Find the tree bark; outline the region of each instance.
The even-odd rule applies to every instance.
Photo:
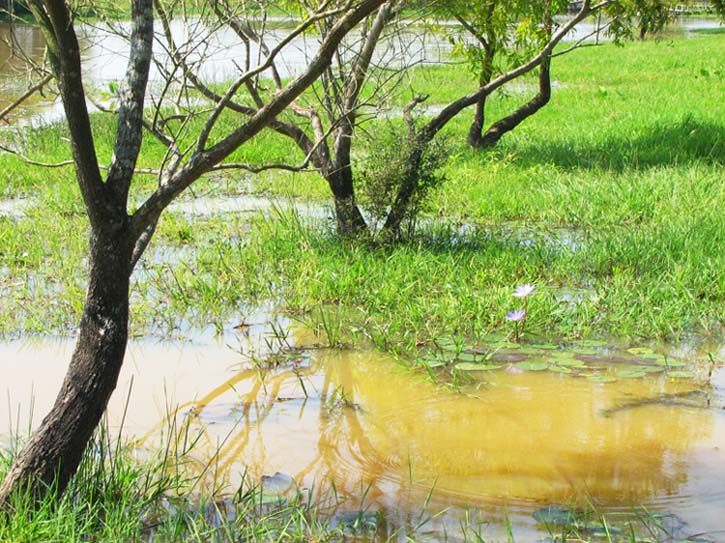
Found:
[[[115,388],[124,357],[128,337],[129,285],[132,245],[127,226],[92,234],[90,245],[90,273],[88,290],[77,343],[61,389],[52,408],[16,459],[0,488],[0,506],[7,506],[12,495],[17,492],[29,492],[32,500],[39,500],[51,489],[61,495],[77,468],[87,444],[101,418],[112,392]]]
[[[367,231],[367,224],[357,204],[354,189],[354,181],[350,164],[343,168],[327,175],[326,177],[334,197],[336,222],[338,234],[342,237],[352,237],[360,235]]]
[[[539,84],[539,92],[528,102],[509,115],[492,124],[473,146],[479,148],[493,148],[503,136],[514,129],[525,120],[536,113],[550,101],[551,95],[550,70],[549,61],[547,60],[540,65]],[[469,145],[471,141],[469,136]]]
[[[476,104],[474,116],[467,138],[467,142],[469,146],[475,148],[482,147],[483,143],[483,139],[482,135],[485,121],[485,108],[487,96],[485,94]]]

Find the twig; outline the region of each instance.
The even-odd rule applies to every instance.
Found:
[[[31,87],[23,94],[0,112],[0,120],[2,120],[11,112],[37,91],[41,90],[41,89],[55,77],[51,74],[48,74],[39,82]]]

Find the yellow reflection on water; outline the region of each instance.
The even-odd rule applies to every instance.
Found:
[[[303,487],[328,487],[332,481],[340,495],[361,496],[386,508],[421,503],[433,486],[438,504],[474,504],[569,503],[594,498],[600,503],[627,505],[674,494],[688,481],[689,457],[705,448],[723,460],[717,448],[723,446],[722,420],[710,410],[658,402],[617,411],[608,416],[602,411],[643,399],[655,399],[692,390],[699,385],[689,380],[672,380],[657,376],[601,384],[566,375],[532,371],[515,375],[500,371],[486,375],[491,383],[457,392],[431,383],[387,361],[362,352],[318,352],[309,367],[268,371],[246,369],[181,409],[193,414],[193,423],[203,434],[207,457],[199,456],[200,466],[214,456],[216,474],[224,474],[227,484],[238,485],[243,472],[257,479],[263,474],[279,471],[292,475]]]

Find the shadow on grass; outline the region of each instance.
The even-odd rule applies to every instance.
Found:
[[[557,139],[545,141],[528,140],[523,142],[510,141],[501,150],[515,153],[519,162],[527,165],[552,164],[569,169],[601,169],[621,172],[627,169],[646,169],[660,166],[681,165],[696,162],[708,164],[721,164],[725,159],[725,125],[686,118],[674,123],[660,123],[647,128],[643,128],[631,137],[621,134],[599,139]]]

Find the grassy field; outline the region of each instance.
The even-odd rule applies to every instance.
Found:
[[[703,337],[722,341],[725,318],[725,70],[725,34],[705,34],[693,39],[588,48],[556,60],[551,71],[556,82],[551,104],[488,152],[470,150],[462,142],[468,123],[464,115],[445,131],[451,155],[446,167],[447,181],[433,193],[414,233],[392,247],[364,241],[346,243],[336,237],[331,220],[286,209],[291,198],[326,207],[329,197],[324,182],[314,174],[234,175],[202,181],[185,200],[198,196],[226,197],[247,191],[277,200],[265,213],[226,213],[195,217],[175,211],[165,215],[156,238],[133,279],[132,333],[174,335],[211,323],[220,328],[241,322],[251,307],[269,301],[327,335],[329,342],[368,342],[389,351],[408,355],[419,344],[444,335],[472,338],[512,332],[506,313],[521,306],[513,295],[515,286],[526,283],[537,285],[528,302],[527,334],[559,338],[612,336],[627,339]],[[191,483],[164,458],[141,464],[121,445],[108,443],[101,434],[68,493],[57,504],[50,500],[31,519],[27,502],[16,502],[18,514],[0,518],[0,541],[102,541],[155,539],[161,541],[320,541],[341,539],[309,504],[297,503],[272,511],[258,507],[253,491],[235,496],[236,519],[221,520],[219,503],[186,493]],[[73,330],[79,318],[85,290],[87,223],[71,169],[32,168],[13,156],[0,155],[0,198],[22,202],[24,216],[0,215],[0,335],[63,334]],[[423,68],[411,75],[413,89],[431,93],[430,105],[442,104],[471,83],[460,66]],[[66,131],[61,124],[3,137],[39,159],[49,161],[67,158]],[[254,162],[299,156],[289,143],[264,133],[234,158]],[[113,119],[93,118],[102,156],[110,156]],[[526,99],[519,89],[491,100],[491,119]],[[163,156],[163,149],[147,141],[140,166],[153,167]],[[154,188],[154,178],[142,176],[135,187],[138,200]],[[7,470],[13,455],[0,451],[0,480]]]
[[[346,338],[366,337],[388,350],[405,351],[416,343],[447,333],[474,336],[511,329],[504,314],[514,308],[513,287],[524,282],[538,285],[529,307],[528,330],[540,335],[574,337],[601,335],[648,338],[674,338],[690,334],[721,336],[725,319],[725,236],[723,166],[725,147],[724,35],[704,35],[692,39],[587,48],[554,60],[552,103],[487,152],[469,150],[463,142],[468,120],[464,115],[445,130],[451,156],[446,166],[446,181],[431,197],[415,233],[394,247],[345,243],[335,237],[329,220],[299,216],[281,209],[264,215],[232,214],[192,217],[179,213],[166,214],[155,242],[134,280],[133,331],[172,334],[181,327],[213,324],[222,327],[243,316],[244,308],[269,299],[315,326],[332,322]],[[0,287],[3,293],[0,334],[62,333],[75,327],[84,294],[85,218],[72,173],[69,168],[49,170],[30,167],[10,155],[1,155],[4,199],[27,198],[26,218],[0,217]],[[210,179],[195,187],[195,195],[223,196],[248,191],[280,199],[301,198],[326,205],[329,193],[320,177],[310,174],[242,175]],[[411,87],[431,94],[430,105],[443,103],[471,84],[465,71],[456,66],[436,66],[413,72]],[[43,160],[57,160],[66,152],[62,125],[13,136],[17,143]],[[263,134],[239,152],[235,160],[258,162],[299,155],[287,142]],[[521,103],[533,90],[520,86],[491,100],[491,120]],[[94,120],[102,156],[110,155],[113,121],[99,116]],[[164,150],[148,140],[141,166],[155,166]],[[153,189],[153,177],[138,178],[138,198]]]

